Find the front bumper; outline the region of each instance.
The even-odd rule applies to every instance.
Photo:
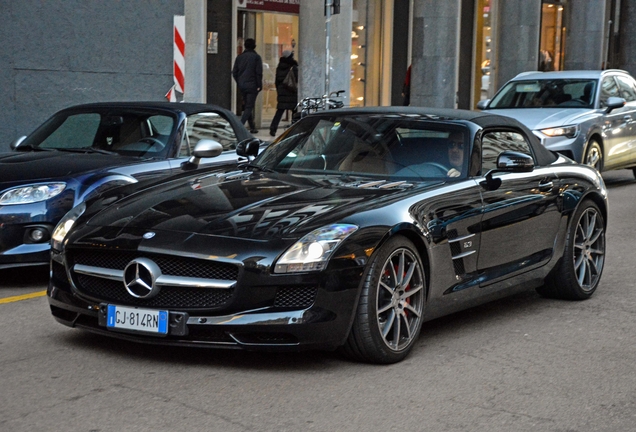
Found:
[[[279,279],[281,283],[275,287],[242,288],[237,292],[233,301],[224,308],[167,308],[170,312],[168,335],[164,336],[135,332],[107,329],[105,313],[107,303],[81,294],[69,284],[65,270],[61,263],[53,261],[51,271],[52,275],[47,292],[51,311],[55,319],[62,324],[115,338],[144,343],[165,345],[276,351],[294,351],[310,349],[334,349],[344,343],[348,334],[357,302],[357,282],[335,286],[332,281],[360,281],[362,268],[345,270],[325,277],[312,278],[308,286],[316,286],[315,294],[310,305],[302,307],[280,306],[276,299],[280,293],[300,288],[297,275]],[[254,292],[260,307],[237,310],[232,305],[250,305],[250,289]]]
[[[537,131],[533,131],[537,137],[539,137],[543,146],[550,150],[561,154],[577,162],[582,163],[583,161],[583,155],[585,143],[585,137],[580,132],[576,137],[572,138],[561,136],[553,137],[549,137]]]

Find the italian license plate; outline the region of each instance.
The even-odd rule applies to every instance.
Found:
[[[168,334],[168,319],[169,315],[168,311],[143,309],[120,306],[112,305],[108,305],[107,312],[107,328],[121,329],[151,333],[164,334]]]

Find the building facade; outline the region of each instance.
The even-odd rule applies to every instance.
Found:
[[[299,97],[319,96],[328,91],[345,90],[343,98],[348,106],[400,105],[407,68],[411,66],[411,105],[474,109],[478,101],[491,97],[500,86],[520,72],[530,70],[557,70],[619,68],[636,74],[636,29],[627,24],[636,16],[636,0],[340,0],[339,10],[327,17],[324,0],[140,0],[133,2],[110,2],[75,0],[44,2],[36,0],[0,0],[0,106],[0,151],[9,151],[9,142],[29,132],[57,110],[76,103],[121,100],[162,100],[172,84],[172,28],[174,15],[186,15],[186,89],[182,100],[214,103],[240,112],[240,101],[230,70],[245,38],[254,38],[264,62],[264,86],[257,103],[257,122],[264,128],[275,112],[276,98],[273,76],[282,50],[292,50],[300,64]]]

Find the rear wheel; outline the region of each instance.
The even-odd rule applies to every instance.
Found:
[[[346,356],[359,361],[386,364],[398,362],[405,358],[411,350],[420,332],[425,300],[425,277],[423,265],[412,242],[402,236],[395,236],[380,248],[372,258],[365,276],[359,301],[352,328],[345,345],[340,349]]]
[[[595,139],[591,139],[588,144],[584,160],[584,163],[589,166],[596,168],[599,172],[602,171],[603,165],[603,155],[602,150],[599,143]]]
[[[569,227],[563,256],[547,280],[545,285],[537,289],[540,294],[547,297],[577,300],[582,300],[591,297],[598,285],[603,270],[605,255],[605,226],[603,216],[597,205],[591,201],[587,200],[582,202],[574,214]]]

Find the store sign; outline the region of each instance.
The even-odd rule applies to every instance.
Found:
[[[245,0],[239,3],[239,8],[241,3],[245,3],[245,8],[252,10],[279,12],[299,14],[300,0]]]

